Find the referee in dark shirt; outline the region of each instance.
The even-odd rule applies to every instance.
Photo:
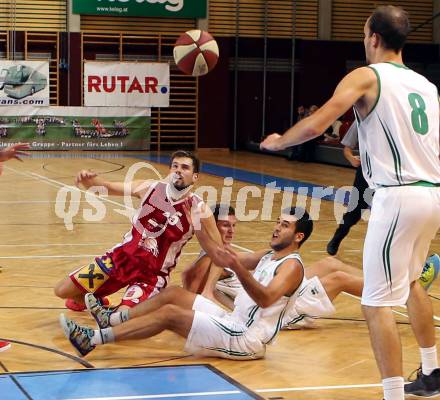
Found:
[[[341,242],[349,232],[350,228],[356,224],[360,219],[362,214],[362,210],[367,209],[369,205],[364,198],[365,190],[369,187],[363,176],[360,158],[353,154],[353,150],[357,148],[358,144],[358,135],[356,123],[353,123],[340,143],[344,146],[344,156],[356,170],[355,177],[353,184],[353,189],[350,195],[350,198],[348,206],[348,211],[343,215],[343,219],[336,230],[332,238],[327,245],[327,253],[331,255],[335,255],[339,248]],[[353,196],[353,191],[358,190],[358,196]],[[356,206],[353,202],[357,202]]]

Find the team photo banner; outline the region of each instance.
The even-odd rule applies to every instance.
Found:
[[[99,107],[106,106],[142,107],[169,107],[170,73],[169,64],[165,63],[116,62],[84,62],[84,104],[87,106],[95,106]]]
[[[73,13],[78,14],[105,15],[128,16],[172,17],[176,18],[206,18],[207,12],[207,0],[73,0]]]
[[[112,108],[92,107],[23,107],[12,106],[2,108],[0,116],[0,148],[19,142],[29,142],[33,150],[150,150],[150,129],[151,123],[150,118],[151,114],[150,109],[116,107]]]
[[[0,106],[11,106],[30,105],[40,107],[49,105],[49,63],[38,61],[0,61]]]

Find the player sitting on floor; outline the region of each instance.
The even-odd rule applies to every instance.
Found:
[[[86,305],[101,329],[95,330],[80,326],[63,315],[59,318],[66,336],[81,355],[86,355],[98,345],[124,340],[147,338],[158,334],[167,329],[187,338],[185,349],[194,354],[242,360],[264,357],[266,345],[272,342],[281,328],[281,322],[286,311],[296,300],[304,285],[304,271],[301,259],[297,251],[310,235],[313,228],[313,223],[306,211],[298,208],[291,208],[283,211],[275,227],[270,244],[272,251],[258,259],[255,254],[244,254],[239,256],[230,249],[218,248],[216,262],[223,267],[227,266],[234,271],[243,286],[236,298],[234,310],[230,313],[202,296],[178,287],[172,287],[133,308],[112,312],[101,307],[94,296],[89,294],[85,296]]]
[[[56,285],[55,293],[59,298],[68,299],[65,306],[78,312],[86,308],[83,301],[85,293],[93,293],[100,298],[111,294],[127,286],[121,305],[131,307],[155,295],[167,286],[170,272],[176,265],[183,247],[195,233],[202,247],[209,251],[209,243],[222,243],[211,212],[204,213],[205,205],[200,197],[192,193],[191,189],[199,175],[199,160],[192,153],[185,151],[176,151],[170,158],[170,182],[137,180],[130,182],[129,186],[122,182],[110,182],[101,178],[91,171],[83,170],[77,175],[77,184],[81,184],[87,189],[91,187],[104,187],[110,195],[129,195],[141,199],[141,203],[132,220],[132,228],[124,237],[123,241],[107,252],[104,256],[95,258],[93,262],[76,270]],[[195,229],[188,213],[188,208],[199,211],[201,229]],[[210,298],[214,295],[208,291],[205,295]],[[217,246],[213,246],[212,251],[216,250]],[[209,237],[215,240],[204,239]]]
[[[283,322],[283,329],[290,329],[311,328],[315,327],[315,318],[329,316],[336,311],[332,303],[342,291],[360,297],[363,289],[363,279],[361,270],[346,264],[333,257],[326,257],[305,267],[305,276],[308,281],[295,303],[295,305],[286,312]],[[213,260],[202,250],[196,260],[185,269],[182,275],[183,287],[196,293],[202,293]],[[216,204],[212,210],[223,244],[231,244],[234,238],[237,221],[234,208],[226,205]],[[225,306],[232,309],[234,300],[242,286],[236,274],[229,268],[225,268],[216,286],[216,298]],[[440,268],[440,258],[437,254],[433,254],[426,261],[419,282],[427,290],[438,275]]]

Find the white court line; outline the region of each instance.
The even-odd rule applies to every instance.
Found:
[[[346,252],[353,252],[357,253],[363,251],[359,249],[347,249],[343,251]],[[327,254],[327,251],[325,250],[312,250],[308,252],[313,253],[323,253]]]
[[[347,369],[350,369],[357,365],[361,364],[367,361],[368,360],[365,359],[358,361],[354,363],[347,365],[346,366],[334,371],[333,370],[333,375],[334,374],[338,373]]]
[[[36,173],[30,173],[19,171],[13,168],[4,165],[4,168],[16,173],[20,175],[23,175],[45,183],[51,186],[58,187],[56,188],[73,186],[75,185],[68,185],[62,182],[45,177]],[[135,209],[128,207],[124,204],[111,200],[107,198],[98,196],[93,193],[89,193],[98,198],[102,201],[128,209],[135,210]],[[84,194],[87,192],[78,188],[79,191]]]
[[[39,204],[56,203],[56,200],[22,200],[18,201],[0,201],[0,204]],[[75,200],[70,200],[70,203],[81,203],[85,202],[86,203],[88,201],[82,200],[79,201]]]
[[[74,258],[99,257],[103,255],[102,254],[82,254],[78,255],[42,255],[20,256],[0,256],[0,259],[53,259]],[[193,252],[189,253],[182,253],[182,256],[183,255],[193,256],[201,254],[198,252],[191,253]]]
[[[392,309],[392,312],[396,314],[404,317],[408,318],[410,317],[406,314]],[[341,292],[344,294],[350,297],[360,300],[361,298],[357,296],[345,292]],[[437,321],[440,321],[440,317],[433,315],[433,319]],[[406,310],[408,308],[404,305],[402,306],[397,306]],[[436,329],[440,329],[440,327],[436,327]]]
[[[149,399],[156,399],[171,398],[180,397],[201,396],[222,395],[239,394],[244,392],[237,390],[231,391],[201,392],[185,393],[167,394],[145,395],[128,396],[106,397],[101,397],[79,398],[66,398],[61,400],[126,400]]]
[[[114,242],[105,242],[103,243],[53,243],[31,244],[0,244],[0,247],[43,247],[62,246],[96,246],[113,245],[114,247]]]
[[[232,391],[202,392],[167,394],[146,395],[126,396],[99,397],[77,398],[66,398],[62,400],[124,400],[157,399],[195,396],[199,397],[215,395],[227,395],[244,393],[238,390],[234,390]],[[303,391],[308,391],[349,389],[368,388],[382,387],[382,384],[359,384],[357,385],[345,385],[301,387],[280,388],[266,389],[253,390],[258,393],[273,393]]]
[[[254,392],[261,393],[266,393],[285,392],[300,391],[323,390],[351,389],[364,388],[382,387],[382,384],[359,384],[355,385],[346,385],[324,386],[301,387],[289,388],[263,389],[258,389]]]
[[[11,167],[7,166],[3,166],[4,169],[7,170],[14,172],[19,175],[25,176],[30,178],[39,180],[39,179],[33,176],[29,173],[22,172],[15,169]],[[53,183],[45,182],[51,186],[53,186],[59,188],[59,185],[54,185]]]
[[[249,253],[253,253],[254,251],[244,247],[240,246],[236,244],[232,243],[231,246],[244,251]]]
[[[58,185],[61,187],[72,186],[74,185],[67,185],[59,181],[54,180],[38,174],[36,173],[31,173],[31,176],[34,176],[43,181],[49,183],[53,183]],[[134,208],[128,207],[124,204],[111,200],[105,197],[97,196],[96,194],[92,193],[90,193],[94,196],[98,198],[103,201],[105,201],[111,204],[123,207],[127,209],[135,210]],[[85,194],[90,192],[85,191],[78,188],[78,189],[81,193]]]

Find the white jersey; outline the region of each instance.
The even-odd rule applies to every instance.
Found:
[[[229,276],[219,279],[216,284],[216,288],[221,292],[227,295],[233,299],[235,299],[238,290],[242,289],[242,285],[234,271],[229,268],[223,268],[228,274]],[[198,258],[194,261],[194,265],[196,263],[204,257],[208,255],[205,250],[201,249]]]
[[[424,77],[402,65],[393,63],[381,63],[369,65],[377,75],[379,90],[378,100],[371,112],[362,121],[355,109],[358,124],[359,144],[363,173],[371,188],[376,188],[390,186],[398,186],[418,183],[440,185],[439,136],[439,102],[437,88]]]
[[[234,302],[234,309],[231,315],[233,319],[243,324],[266,344],[270,343],[281,329],[284,315],[289,305],[294,303],[298,295],[299,290],[296,290],[294,294],[289,297],[283,296],[271,306],[264,308],[259,307],[243,288],[237,296]],[[285,261],[289,259],[296,259],[303,265],[302,261],[298,253],[294,253],[290,254],[278,260],[272,260],[273,252],[271,252],[262,257],[255,270],[253,275],[256,280],[264,286],[268,286],[275,275],[278,267]]]

